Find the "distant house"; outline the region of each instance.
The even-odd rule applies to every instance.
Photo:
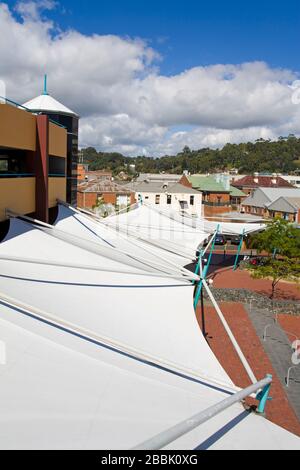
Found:
[[[127,188],[135,192],[136,200],[142,199],[145,203],[166,209],[170,208],[180,212],[181,211],[185,211],[191,215],[201,215],[202,207],[202,194],[198,191],[175,182],[161,181],[151,181],[147,180],[141,182],[137,181],[126,185]]]
[[[275,201],[270,204],[267,208],[268,209],[269,217],[273,218],[278,217],[284,218],[286,220],[300,224],[300,192],[298,197],[281,197]]]
[[[291,183],[275,173],[271,176],[260,176],[257,172],[252,176],[245,176],[240,179],[236,180],[231,185],[239,189],[248,195],[250,195],[255,189],[260,188],[292,188],[294,187]]]
[[[110,204],[119,208],[126,207],[135,203],[135,193],[123,186],[117,184],[106,176],[102,175],[103,178],[98,179],[83,183],[78,186],[78,207],[90,209],[100,204]]]
[[[244,200],[242,206],[246,213],[268,218],[273,218],[278,216],[291,221],[298,221],[299,213],[297,209],[298,200],[300,197],[300,188],[286,187],[288,188],[257,188]]]
[[[202,202],[204,206],[204,215],[208,216],[227,212],[233,209],[239,209],[243,200],[247,196],[242,191],[230,184],[230,177],[223,175],[215,175],[211,176],[199,175],[185,175],[180,178],[180,183],[201,192],[203,197]]]

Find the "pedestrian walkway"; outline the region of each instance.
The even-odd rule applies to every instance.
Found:
[[[288,399],[285,386],[280,376],[281,372],[277,364],[280,360],[275,361],[274,354],[269,357],[261,339],[261,330],[270,321],[270,317],[262,319],[254,313],[255,321],[243,305],[238,303],[222,303],[220,306],[225,317],[240,346],[255,374],[258,380],[270,372],[273,376],[273,381],[271,395],[274,399],[267,404],[267,418],[271,421],[288,430],[300,436],[300,422],[291,404]],[[236,385],[243,388],[249,385],[249,378],[226,333],[222,324],[213,307],[207,303],[205,307],[205,313],[207,340],[216,356],[233,381]],[[197,318],[201,326],[201,311],[199,307],[197,310]],[[271,361],[271,357],[274,361],[274,366]],[[254,404],[250,400],[249,405]],[[269,342],[267,346],[271,349]]]
[[[247,306],[246,309],[251,319],[257,334],[260,339],[265,351],[268,355],[277,374],[285,390],[289,400],[295,411],[300,423],[300,369],[294,374],[289,387],[286,387],[285,379],[286,379],[288,369],[294,365],[292,362],[292,357],[293,351],[291,347],[291,339],[292,335],[289,336],[282,328],[281,321],[275,322],[275,318],[272,312]],[[287,332],[293,333],[292,327],[291,330],[286,329]],[[264,341],[264,333],[266,333],[266,337]]]

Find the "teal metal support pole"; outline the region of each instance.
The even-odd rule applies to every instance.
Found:
[[[200,270],[200,265],[202,262],[203,255],[203,251],[202,249],[199,255],[198,264],[197,262],[196,268],[194,274],[197,275],[199,274]]]
[[[271,382],[270,384],[266,385],[261,392],[257,394],[257,400],[259,400],[259,404],[256,411],[259,414],[264,414],[266,405],[268,401],[272,399],[269,395],[271,386]],[[272,379],[272,375],[268,374],[267,377],[268,378]]]
[[[43,93],[44,95],[48,95],[47,86],[47,76],[45,73],[44,78],[44,89]]]
[[[211,262],[215,246],[215,241],[220,229],[220,225],[218,225],[217,229],[214,236],[214,239],[212,243],[210,253],[207,264],[206,265],[203,271],[202,278],[199,282],[194,301],[194,309],[196,310],[201,294],[202,289],[203,285],[203,281],[202,279],[206,279],[206,278]]]
[[[234,266],[233,270],[235,271],[237,269],[238,263],[239,258],[241,250],[242,250],[243,244],[245,233],[245,229],[244,229],[242,234],[241,239],[238,250],[235,260]]]

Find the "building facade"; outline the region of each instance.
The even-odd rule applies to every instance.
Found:
[[[26,109],[31,111],[32,113],[46,115],[51,123],[52,121],[62,126],[67,131],[67,156],[66,161],[67,165],[66,169],[67,185],[67,201],[76,207],[77,201],[77,175],[78,151],[79,115],[49,95],[47,88],[47,78],[45,77],[44,91],[43,94],[23,104]]]
[[[281,217],[287,220],[296,221],[298,210],[290,205],[296,199],[300,198],[300,189],[291,187],[286,188],[257,188],[244,200],[242,206],[245,213],[258,216],[264,218],[268,218]]]
[[[141,200],[146,203],[164,209],[172,209],[178,212],[184,211],[191,215],[202,215],[202,194],[198,191],[175,182],[171,183],[167,181],[153,181],[145,180],[147,181],[131,183],[125,186],[135,192],[136,199]]]
[[[236,210],[240,210],[241,204],[246,195],[241,190],[230,185],[230,177],[223,175],[183,175],[180,180],[180,183],[187,187],[192,188],[202,193],[202,202],[204,209],[204,216],[213,216],[219,214],[226,213],[234,209]]]
[[[92,180],[79,185],[78,188],[77,203],[79,207],[87,209],[94,209],[102,205],[111,205],[118,209],[124,208],[133,205],[136,201],[134,192],[108,179],[101,179],[97,180]]]
[[[49,210],[57,205],[57,198],[67,202],[67,130],[59,125],[50,121],[47,115],[38,115],[10,104],[7,99],[6,104],[0,104],[0,223],[6,219],[6,209],[21,214],[31,214],[43,221],[47,222],[49,218]]]

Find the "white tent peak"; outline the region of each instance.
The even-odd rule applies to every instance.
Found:
[[[34,112],[44,112],[58,114],[74,116],[79,117],[76,113],[64,105],[48,94],[43,94],[23,104],[24,107]]]

